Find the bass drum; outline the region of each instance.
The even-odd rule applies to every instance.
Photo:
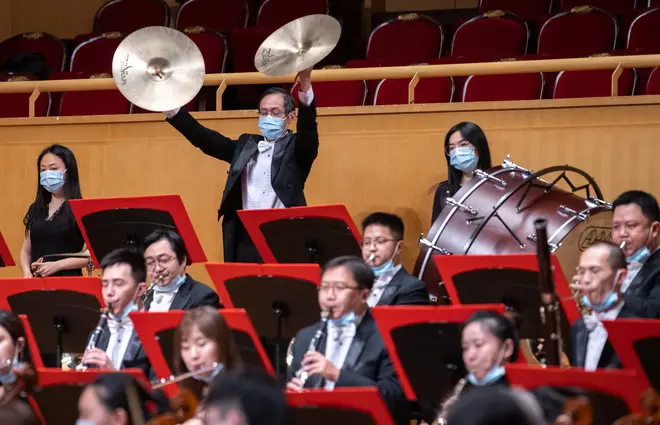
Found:
[[[503,164],[485,172],[477,170],[473,179],[456,193],[454,197],[447,199],[447,204],[432,226],[425,239],[420,237],[421,250],[416,263],[414,275],[425,282],[430,294],[440,304],[450,303],[440,275],[432,258],[437,255],[537,253],[534,222],[538,217],[547,219],[548,241],[552,251],[558,258],[568,282],[573,275],[579,259],[580,252],[597,240],[611,240],[612,206],[602,200],[602,194],[593,178],[583,171],[569,166],[550,167],[535,173],[510,162],[507,157]],[[569,178],[575,175],[588,182],[578,187]],[[561,180],[574,190],[570,192],[557,186]],[[546,181],[540,178],[545,175],[551,175],[554,181]],[[586,199],[575,193],[582,190],[586,193]]]

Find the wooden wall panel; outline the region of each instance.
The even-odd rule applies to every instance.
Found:
[[[309,204],[345,203],[357,223],[369,213],[378,210],[394,212],[403,216],[406,226],[405,266],[411,268],[417,255],[416,241],[419,234],[428,230],[433,196],[430,190],[434,184],[446,178],[446,165],[442,152],[446,129],[460,121],[468,120],[480,123],[489,137],[494,163],[500,163],[507,153],[518,165],[537,170],[551,165],[568,164],[582,168],[596,178],[609,202],[623,190],[638,188],[660,195],[660,184],[654,174],[660,152],[657,136],[660,130],[660,96],[646,98],[525,102],[463,105],[424,105],[370,108],[338,108],[320,111],[319,121],[321,148],[306,188]],[[22,120],[0,120],[0,182],[5,200],[0,207],[0,228],[17,260],[23,234],[22,218],[34,195],[37,178],[35,159],[42,148],[52,143],[63,143],[74,151],[79,162],[84,197],[98,197],[180,193],[209,260],[220,261],[222,257],[220,224],[216,222],[216,212],[226,177],[227,165],[202,154],[157,115],[136,117],[98,117]],[[243,132],[256,132],[256,115],[248,112],[226,112],[219,118],[213,113],[199,114],[202,123],[234,137]],[[192,272],[204,282],[209,281],[202,266],[194,266]],[[20,276],[18,268],[0,270],[0,277]]]

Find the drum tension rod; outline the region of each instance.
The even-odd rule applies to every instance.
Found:
[[[425,238],[423,233],[421,233],[417,243],[428,247],[432,249],[437,251],[443,255],[451,255],[453,254],[445,249],[438,247],[432,243],[432,242]]]
[[[469,206],[462,204],[451,197],[449,197],[445,199],[445,203],[454,207],[456,207],[463,210],[467,213],[473,216],[475,216],[478,214],[477,210],[470,206]]]
[[[479,169],[478,169],[474,171],[474,174],[479,177],[493,182],[500,187],[505,188],[507,185],[506,181],[505,181]]]
[[[588,219],[588,214],[582,212],[578,212],[570,208],[565,205],[560,205],[558,208],[558,212],[561,214],[569,216],[576,216],[580,221],[584,221]]]
[[[536,244],[537,242],[537,238],[536,234],[532,233],[530,233],[527,237],[528,240]],[[549,241],[548,245],[550,249],[551,253],[556,251],[559,247],[559,245],[554,243],[550,243]]]

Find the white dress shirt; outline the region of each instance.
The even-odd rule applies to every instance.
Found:
[[[170,308],[174,298],[178,292],[182,284],[185,283],[185,278],[178,284],[170,283],[169,287],[164,287],[158,286],[154,287],[154,289],[152,301],[149,307],[149,312],[167,312]]]
[[[622,301],[618,306],[604,313],[593,312],[589,315],[585,315],[583,319],[586,327],[589,332],[587,346],[584,369],[588,371],[592,371],[596,370],[604,347],[608,339],[608,335],[607,331],[602,323],[603,320],[615,320],[618,316],[624,304]]]
[[[329,320],[327,327],[327,341],[324,355],[335,367],[341,371],[347,355],[356,333],[357,327],[364,316],[364,313],[356,322],[349,325],[339,327],[334,325]],[[334,381],[326,380],[324,388],[329,391],[334,389],[336,382]]]
[[[107,348],[106,353],[116,369],[120,371],[124,357],[133,333],[133,325],[131,319],[127,317],[120,322],[110,319],[108,321],[108,326],[111,334]]]
[[[367,301],[368,306],[371,308],[378,304],[386,288],[396,274],[402,267],[401,263],[395,267],[377,277],[375,281]]]

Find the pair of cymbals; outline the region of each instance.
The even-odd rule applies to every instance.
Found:
[[[205,73],[204,59],[197,45],[187,36],[181,32],[170,28],[157,26],[144,28],[133,32],[122,41],[114,53],[112,68],[113,77],[121,93],[132,103],[146,110],[155,111],[166,111],[175,109],[188,103],[197,95],[203,86]],[[295,73],[314,66],[329,54],[338,43],[341,32],[341,26],[337,20],[327,15],[310,15],[295,20],[278,29],[263,42],[255,56],[255,67],[262,73],[272,76],[280,76]]]

